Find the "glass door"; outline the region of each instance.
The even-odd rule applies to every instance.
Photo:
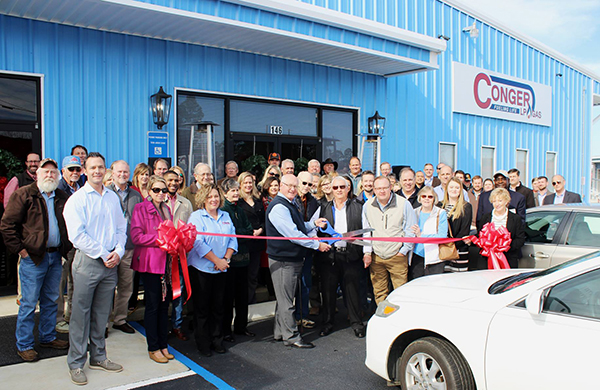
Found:
[[[314,158],[319,159],[319,140],[315,137],[294,137],[258,135],[231,133],[231,146],[232,154],[226,159],[236,161],[240,167],[240,171],[249,171],[253,173],[258,177],[261,177],[268,164],[267,160],[270,153],[275,152],[279,153],[282,159],[291,159],[295,162],[297,172],[306,169],[308,161]]]

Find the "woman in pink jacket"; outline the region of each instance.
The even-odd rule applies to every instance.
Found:
[[[136,205],[132,215],[130,235],[135,246],[131,267],[141,275],[145,289],[145,309],[144,322],[146,330],[149,358],[158,363],[166,363],[175,357],[167,350],[168,322],[168,308],[172,297],[171,274],[171,257],[156,244],[158,225],[165,220],[172,219],[169,208],[164,202],[168,190],[165,179],[158,176],[151,176],[148,185],[150,198]]]

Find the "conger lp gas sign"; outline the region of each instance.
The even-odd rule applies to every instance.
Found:
[[[453,67],[453,111],[463,113],[546,126],[551,126],[552,120],[552,87],[488,71],[483,69],[454,62]]]

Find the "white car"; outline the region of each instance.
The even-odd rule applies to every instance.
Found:
[[[394,385],[401,385],[403,390],[420,389],[452,390],[471,389],[507,390],[520,389],[571,389],[600,388],[600,381],[596,371],[600,361],[600,251],[544,270],[496,270],[437,275],[419,278],[397,289],[378,305],[377,312],[368,323],[366,365],[374,372]]]

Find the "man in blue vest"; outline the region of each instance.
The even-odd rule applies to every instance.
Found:
[[[283,341],[285,345],[297,348],[314,348],[313,344],[303,340],[299,332],[294,316],[295,307],[293,300],[303,265],[303,260],[308,249],[318,250],[324,253],[331,248],[328,244],[314,240],[291,240],[267,240],[267,252],[269,259],[269,266],[273,282],[277,302],[275,313],[274,338],[279,341]],[[267,210],[266,227],[267,236],[282,237],[305,238],[309,232],[315,229],[315,225],[321,227],[326,227],[326,218],[320,218],[313,222],[305,222],[294,201],[298,193],[298,180],[293,174],[287,174],[282,177],[280,185],[280,191],[270,204]]]

